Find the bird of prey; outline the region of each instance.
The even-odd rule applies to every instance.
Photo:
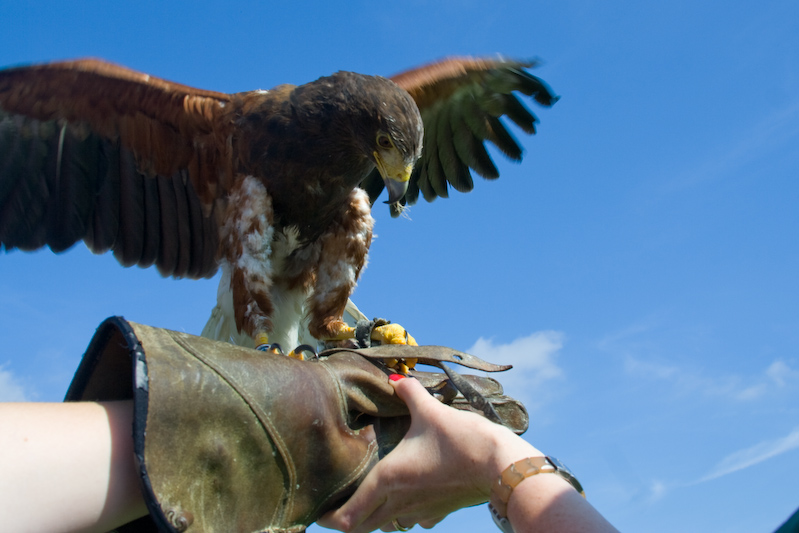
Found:
[[[514,93],[530,96],[540,105],[550,106],[558,99],[544,82],[528,72],[535,62],[492,58],[450,58],[386,78],[341,71],[303,85],[229,94],[191,88],[93,58],[0,70],[0,249],[34,250],[46,245],[60,253],[82,239],[95,254],[111,250],[122,265],[156,266],[163,276],[204,278],[223,268],[223,290],[230,291],[236,330],[263,343],[292,328],[306,315],[309,332],[319,340],[345,339],[354,332],[341,318],[366,260],[372,234],[371,206],[386,188],[392,216],[422,196],[427,200],[448,196],[449,187],[464,192],[473,189],[471,171],[490,180],[499,174],[484,145],[487,140],[512,159],[521,160],[522,150],[501,119],[504,115],[528,134],[535,133],[536,118]]]

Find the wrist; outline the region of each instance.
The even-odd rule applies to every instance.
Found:
[[[502,431],[497,432],[493,448],[494,452],[490,455],[490,459],[487,466],[485,479],[487,482],[486,489],[486,495],[490,494],[491,488],[505,469],[515,462],[528,457],[544,457],[543,453],[532,445],[506,428],[498,426]]]
[[[513,463],[504,470],[492,487],[489,505],[489,509],[496,524],[503,533],[515,533],[510,521],[511,515],[530,514],[530,508],[545,508],[567,490],[574,496],[574,490],[585,499],[585,494],[581,485],[568,468],[558,460],[549,456],[537,456],[522,459]],[[516,512],[510,512],[512,500],[516,502]],[[519,509],[518,504],[520,499],[527,503]],[[536,501],[545,505],[535,505],[530,503]],[[513,498],[523,491],[524,495]],[[537,474],[556,474],[550,476]]]

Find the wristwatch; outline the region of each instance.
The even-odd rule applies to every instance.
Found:
[[[542,473],[553,473],[558,475],[568,482],[585,498],[585,493],[580,483],[570,470],[558,459],[549,456],[539,457],[527,458],[514,463],[504,470],[492,487],[489,505],[489,510],[496,525],[504,533],[515,533],[507,517],[507,506],[513,489],[526,478]]]

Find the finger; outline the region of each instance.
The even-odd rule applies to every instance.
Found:
[[[336,514],[338,510],[332,511],[326,513],[317,520],[316,524],[322,527],[329,529],[333,529],[341,531],[345,531],[345,527],[341,524],[339,519]]]
[[[402,531],[397,528],[395,524],[399,524],[402,527],[406,529],[412,529],[415,527],[416,523],[409,521],[405,519],[396,519],[396,522],[393,520],[387,525],[381,528],[382,531],[391,532]]]
[[[402,525],[407,527],[410,524],[417,525],[425,529],[431,529],[446,518],[450,513],[461,507],[456,507],[450,510],[441,512],[441,510],[435,511],[420,508],[414,511],[399,515],[398,522]]]
[[[437,518],[419,521],[418,524],[421,527],[425,529],[431,529],[443,520],[447,516],[442,516]]]
[[[392,376],[391,383],[394,387],[396,393],[407,405],[413,417],[420,413],[424,413],[426,409],[431,409],[434,404],[437,407],[441,405],[421,384],[417,379],[402,378],[394,381]]]
[[[389,514],[389,505],[383,505],[357,527],[355,529],[347,530],[353,533],[369,533],[378,529],[389,532],[398,530],[393,523],[393,515]]]
[[[338,509],[326,514],[316,522],[321,526],[342,531],[350,531],[356,528],[371,516],[387,500],[387,496],[383,490],[380,475],[382,470],[379,463],[366,477],[350,498]]]

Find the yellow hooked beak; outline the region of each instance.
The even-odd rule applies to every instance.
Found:
[[[413,164],[407,164],[401,154],[396,148],[372,152],[375,163],[389,193],[388,203],[392,204],[398,202],[404,195],[407,190],[409,181],[413,168]]]

